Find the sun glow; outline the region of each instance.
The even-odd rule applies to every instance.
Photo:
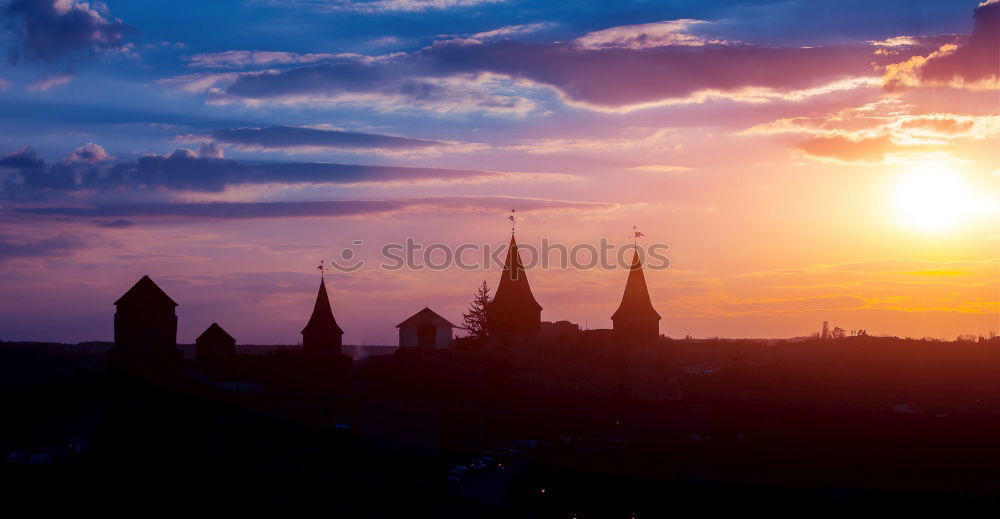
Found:
[[[941,164],[928,164],[905,173],[899,177],[893,189],[893,209],[900,224],[915,230],[930,232],[939,232],[955,228],[967,218],[974,209],[976,203],[974,195],[960,174]]]

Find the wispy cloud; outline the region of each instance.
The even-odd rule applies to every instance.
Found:
[[[355,60],[342,60],[336,63],[309,66],[282,71],[270,70],[242,74],[236,73],[200,74],[165,79],[163,84],[186,91],[206,93],[208,102],[215,104],[243,103],[252,106],[264,104],[322,106],[367,107],[380,112],[422,111],[443,114],[460,114],[481,113],[521,117],[535,110],[537,104],[524,95],[528,88],[507,76],[485,73],[459,73],[442,76],[399,74],[399,70],[411,68],[405,64],[376,65]]]
[[[460,147],[460,143],[449,143],[441,141],[347,131],[339,129],[302,127],[278,126],[276,127],[223,129],[206,134],[192,134],[181,136],[181,140],[191,142],[203,142],[208,141],[245,150],[271,150],[305,152],[318,152],[334,150],[392,153],[421,153],[438,152],[443,149]]]
[[[707,24],[705,20],[687,19],[679,19],[644,24],[617,26],[589,33],[574,40],[575,44],[582,48],[592,50],[614,48],[620,48],[636,50],[672,46],[701,46],[709,44],[723,44],[728,43],[723,40],[704,37],[690,33],[690,29],[698,25]]]
[[[31,92],[46,92],[55,87],[67,84],[72,81],[72,76],[68,74],[60,74],[51,76],[45,77],[28,85],[27,90]]]
[[[76,217],[89,220],[95,218],[120,219],[178,217],[220,219],[247,219],[313,217],[336,217],[341,218],[381,216],[386,217],[404,213],[474,213],[507,210],[512,205],[524,212],[604,212],[616,209],[616,204],[512,197],[440,197],[435,198],[277,202],[244,202],[176,203],[97,205],[88,207],[48,207],[16,209],[18,213],[42,216]]]
[[[941,113],[908,113],[914,108],[893,100],[888,100],[860,107],[844,109],[818,117],[801,117],[785,118],[752,127],[744,131],[744,135],[772,135],[785,134],[806,136],[806,139],[796,141],[793,146],[815,157],[835,159],[846,162],[862,162],[877,163],[908,154],[935,152],[951,152],[955,143],[963,141],[982,141],[1000,137],[1000,116]]]
[[[373,62],[388,57],[371,57],[359,54],[347,53],[332,54],[328,53],[307,53],[303,54],[290,52],[276,51],[242,50],[231,50],[222,52],[197,54],[188,58],[189,66],[195,68],[234,69],[241,68],[266,67],[281,65],[307,64],[339,60],[353,60],[363,62]]]
[[[481,5],[502,3],[507,0],[294,0],[290,2],[284,1],[268,0],[269,2],[285,6],[290,4],[299,7],[309,7],[322,10],[340,11],[352,11],[366,13],[406,12],[417,12],[458,8],[467,8]]]
[[[9,234],[0,234],[0,263],[15,258],[63,255],[85,246],[87,242],[77,234],[65,232],[49,236],[28,236]]]
[[[374,61],[344,59],[291,69],[177,78],[172,83],[188,91],[205,90],[211,103],[363,105],[382,110],[422,109],[445,113],[465,113],[476,111],[499,114],[524,114],[534,109],[538,88],[552,89],[564,103],[597,111],[622,112],[664,105],[700,103],[719,98],[749,103],[795,101],[839,91],[877,86],[882,83],[871,71],[871,47],[866,45],[808,48],[772,48],[728,45],[586,48],[570,43],[540,45],[504,40],[473,45],[446,39],[412,54],[398,54],[389,59]]]
[[[680,173],[692,170],[693,168],[684,166],[672,165],[664,165],[656,164],[654,165],[646,165],[630,167],[629,170],[647,173]]]
[[[481,44],[490,40],[508,38],[513,36],[533,33],[554,27],[557,24],[550,22],[538,22],[536,23],[509,25],[486,31],[468,34],[456,34],[440,35],[440,42],[452,44]]]

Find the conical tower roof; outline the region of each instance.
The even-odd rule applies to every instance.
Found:
[[[303,334],[312,332],[327,333],[331,332],[342,335],[343,331],[338,325],[332,311],[324,280],[321,279],[321,282],[312,314],[306,326],[302,331]]]
[[[529,308],[539,311],[543,308],[535,299],[532,292],[520,257],[515,239],[512,234],[502,274],[492,303],[501,306],[514,306],[522,308]]]
[[[518,250],[516,241],[512,235],[501,277],[494,297],[486,310],[487,324],[490,333],[523,332],[535,332],[539,329],[541,306],[535,299],[531,290]]]
[[[656,312],[651,303],[638,252],[636,249],[632,262],[621,302],[617,310],[612,316],[612,320],[632,321],[641,320],[660,320],[661,316]]]

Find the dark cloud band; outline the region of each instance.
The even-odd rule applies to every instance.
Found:
[[[293,218],[298,217],[349,217],[417,211],[432,213],[497,211],[506,210],[513,205],[520,211],[603,211],[615,208],[614,204],[604,203],[503,197],[441,197],[437,198],[317,201],[240,203],[232,202],[135,204],[121,205],[100,205],[85,207],[53,207],[17,209],[17,213],[40,216],[75,217],[90,219],[105,218],[115,221],[127,218],[158,218],[171,217],[223,219]]]
[[[439,141],[336,130],[281,126],[276,127],[226,129],[213,132],[208,136],[217,143],[246,148],[279,149],[312,148],[356,150],[417,150],[447,145]]]
[[[206,146],[199,152],[180,149],[168,155],[150,155],[131,161],[103,164],[93,164],[82,161],[65,161],[49,164],[38,156],[32,148],[25,148],[0,157],[0,176],[6,173],[3,183],[3,196],[9,200],[39,199],[47,195],[78,191],[171,190],[177,191],[220,192],[228,186],[255,184],[340,184],[434,181],[458,181],[495,176],[500,174],[484,171],[431,168],[300,162],[294,163],[248,163],[221,158],[218,148]]]

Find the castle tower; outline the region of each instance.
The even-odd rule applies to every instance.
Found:
[[[531,333],[539,331],[541,319],[540,314],[542,308],[534,298],[518,252],[516,241],[512,233],[507,256],[495,296],[487,308],[487,327],[490,334],[521,333],[527,332]]]
[[[302,331],[304,353],[308,355],[328,355],[341,352],[343,331],[337,323],[333,315],[324,280],[322,279],[312,314],[306,326]]]
[[[614,334],[616,338],[632,341],[652,341],[659,337],[659,322],[661,318],[652,306],[639,257],[638,250],[636,250],[632,262],[620,306],[612,316]]]
[[[178,305],[146,275],[145,275],[114,303],[116,310],[114,317],[114,334],[115,350],[131,354],[152,355],[165,354],[172,355],[180,353],[176,346],[177,320],[175,309]]]

